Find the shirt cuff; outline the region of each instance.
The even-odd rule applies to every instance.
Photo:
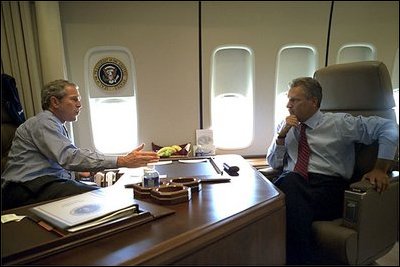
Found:
[[[118,168],[117,164],[117,160],[118,156],[105,156],[104,161],[104,166],[106,169],[109,168]]]
[[[397,149],[397,147],[392,145],[393,144],[387,144],[381,143],[380,145],[379,143],[378,158],[383,159],[393,160],[395,157]]]

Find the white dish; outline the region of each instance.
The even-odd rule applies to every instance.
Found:
[[[153,165],[163,165],[170,164],[173,162],[171,161],[157,161],[159,162],[150,163],[146,164],[150,166]]]

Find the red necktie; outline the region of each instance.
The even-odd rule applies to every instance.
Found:
[[[310,149],[308,144],[305,130],[306,130],[307,125],[301,123],[300,137],[299,141],[298,150],[298,158],[295,166],[294,171],[299,173],[301,175],[306,179],[308,179],[308,166],[310,154]]]

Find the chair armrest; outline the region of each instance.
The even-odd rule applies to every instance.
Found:
[[[358,233],[358,251],[357,264],[368,264],[389,251],[393,247],[397,240],[398,232],[398,192],[399,188],[398,177],[398,172],[392,172],[390,175],[390,183],[387,190],[382,193],[378,193],[367,181],[362,181],[352,184],[351,187],[355,189],[345,191],[344,206],[343,226],[353,229]]]
[[[274,169],[271,167],[266,167],[268,168],[263,168],[258,170],[268,179],[272,181],[279,177],[282,172],[282,170],[280,169]]]
[[[351,184],[350,183],[350,188],[352,191],[359,192],[366,192],[369,190],[373,189],[374,187],[369,181],[365,180],[360,180],[362,181],[355,182]],[[391,184],[395,182],[398,182],[399,176],[399,172],[397,171],[392,171],[388,174],[389,176],[389,184]]]
[[[358,235],[355,230],[342,226],[342,219],[337,219],[332,221],[317,221],[313,222],[312,227],[315,243],[316,251],[315,255],[319,257],[318,261],[327,264],[356,264],[357,246],[357,239]]]
[[[362,264],[369,264],[389,251],[396,244],[398,233],[398,172],[393,172],[389,174],[390,182],[388,189],[382,193],[378,193],[368,181],[362,181],[351,184],[351,190],[346,190],[344,196],[344,205],[343,218],[332,221],[319,221],[313,222],[312,227],[314,236],[317,243],[317,254],[324,260],[340,261],[334,263],[355,265]]]

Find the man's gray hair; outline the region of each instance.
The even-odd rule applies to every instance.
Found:
[[[298,87],[298,86],[302,87],[306,94],[308,98],[316,97],[318,101],[318,106],[319,108],[322,100],[322,88],[320,84],[316,79],[309,77],[301,77],[293,80],[289,83],[289,88]]]

